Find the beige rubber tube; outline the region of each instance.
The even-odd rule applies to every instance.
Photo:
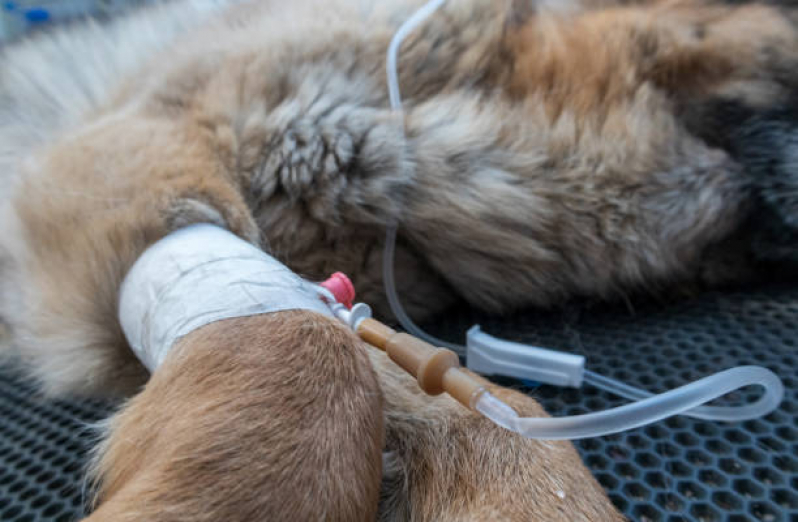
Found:
[[[426,342],[405,333],[399,333],[387,326],[371,318],[365,318],[357,325],[357,334],[365,341],[379,349],[385,351],[389,358],[418,380],[419,387],[429,395],[437,395],[445,392],[469,409],[474,409],[479,397],[487,391],[483,380],[466,372],[461,368],[458,355],[450,350],[436,347]]]

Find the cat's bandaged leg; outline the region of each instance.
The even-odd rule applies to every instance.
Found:
[[[122,328],[132,349],[144,365],[153,372],[161,365],[178,339],[203,326],[225,319],[301,309],[332,316],[330,308],[320,297],[319,287],[301,278],[281,263],[255,246],[216,226],[202,224],[191,226],[170,234],[147,249],[135,263],[123,281],[120,294],[119,315]]]

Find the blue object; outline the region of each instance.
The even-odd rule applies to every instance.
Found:
[[[51,17],[49,12],[45,9],[39,8],[35,8],[26,11],[24,15],[27,21],[32,24],[36,24],[45,23],[49,21]]]
[[[11,11],[15,10],[18,6],[14,2],[8,1],[3,3],[3,6],[6,11]]]

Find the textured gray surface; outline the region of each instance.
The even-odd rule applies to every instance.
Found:
[[[634,521],[798,521],[798,407],[796,367],[798,360],[798,284],[747,291],[706,294],[695,300],[671,304],[612,307],[605,305],[574,307],[558,311],[530,311],[500,319],[466,312],[450,314],[433,325],[438,334],[450,337],[476,321],[494,335],[586,354],[590,369],[654,391],[662,391],[721,369],[741,364],[761,364],[781,375],[788,395],[780,409],[763,419],[737,424],[718,424],[679,417],[619,435],[579,441],[576,446],[612,499]],[[97,403],[42,403],[33,398],[33,390],[7,373],[0,373],[0,522],[69,521],[80,515],[83,465],[93,439],[86,425],[105,416],[107,407]],[[569,390],[545,387],[526,388],[555,415],[575,414],[614,406],[623,402],[595,389]],[[728,400],[748,400],[752,395],[744,392]]]
[[[0,521],[5,522],[67,522],[77,519],[82,512],[83,473],[88,453],[94,439],[94,434],[88,425],[105,417],[109,407],[96,402],[45,402],[38,399],[32,387],[5,371],[0,373]]]

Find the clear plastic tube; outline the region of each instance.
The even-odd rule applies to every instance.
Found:
[[[393,110],[398,111],[402,111],[402,104],[398,76],[398,60],[399,48],[406,37],[444,4],[447,0],[430,0],[415,12],[401,25],[393,36],[388,48],[386,60],[386,70],[390,104]]]
[[[722,396],[743,386],[760,385],[765,388],[765,393],[756,403],[737,409],[740,414],[735,420],[758,417],[774,410],[782,400],[784,390],[782,383],[774,373],[764,368],[755,366],[742,366],[720,372],[664,393],[646,398],[630,404],[594,413],[560,418],[522,418],[511,408],[489,393],[484,393],[476,402],[475,409],[497,424],[528,438],[554,440],[569,440],[600,436],[624,431],[655,422],[674,415],[686,412],[702,404]]]
[[[770,406],[777,397],[776,406],[783,395],[783,386],[778,377],[772,388],[766,388],[766,393],[759,399],[752,403],[739,406],[698,406],[682,413],[687,416],[698,419],[714,421],[735,422],[757,418],[772,410],[774,406]],[[631,400],[638,401],[654,397],[653,393],[640,389],[602,375],[585,370],[584,382],[618,396]],[[740,368],[762,368],[754,366],[737,367]]]
[[[394,273],[394,262],[397,227],[394,225],[389,227],[386,236],[383,257],[383,273],[384,285],[388,302],[393,314],[400,323],[406,332],[436,346],[443,347],[451,349],[461,357],[465,355],[465,346],[458,344],[449,342],[438,338],[426,332],[413,322],[406,312],[399,298],[396,288]]]
[[[383,260],[383,276],[387,299],[393,314],[407,332],[434,345],[451,349],[461,356],[465,356],[465,346],[445,341],[429,334],[415,324],[406,312],[398,296],[396,288],[394,273],[394,258],[398,224],[394,223],[386,231]],[[388,49],[386,59],[386,70],[390,104],[393,111],[402,112],[402,103],[398,75],[398,56],[401,45],[406,37],[444,4],[448,0],[429,0],[399,27],[393,36]]]

